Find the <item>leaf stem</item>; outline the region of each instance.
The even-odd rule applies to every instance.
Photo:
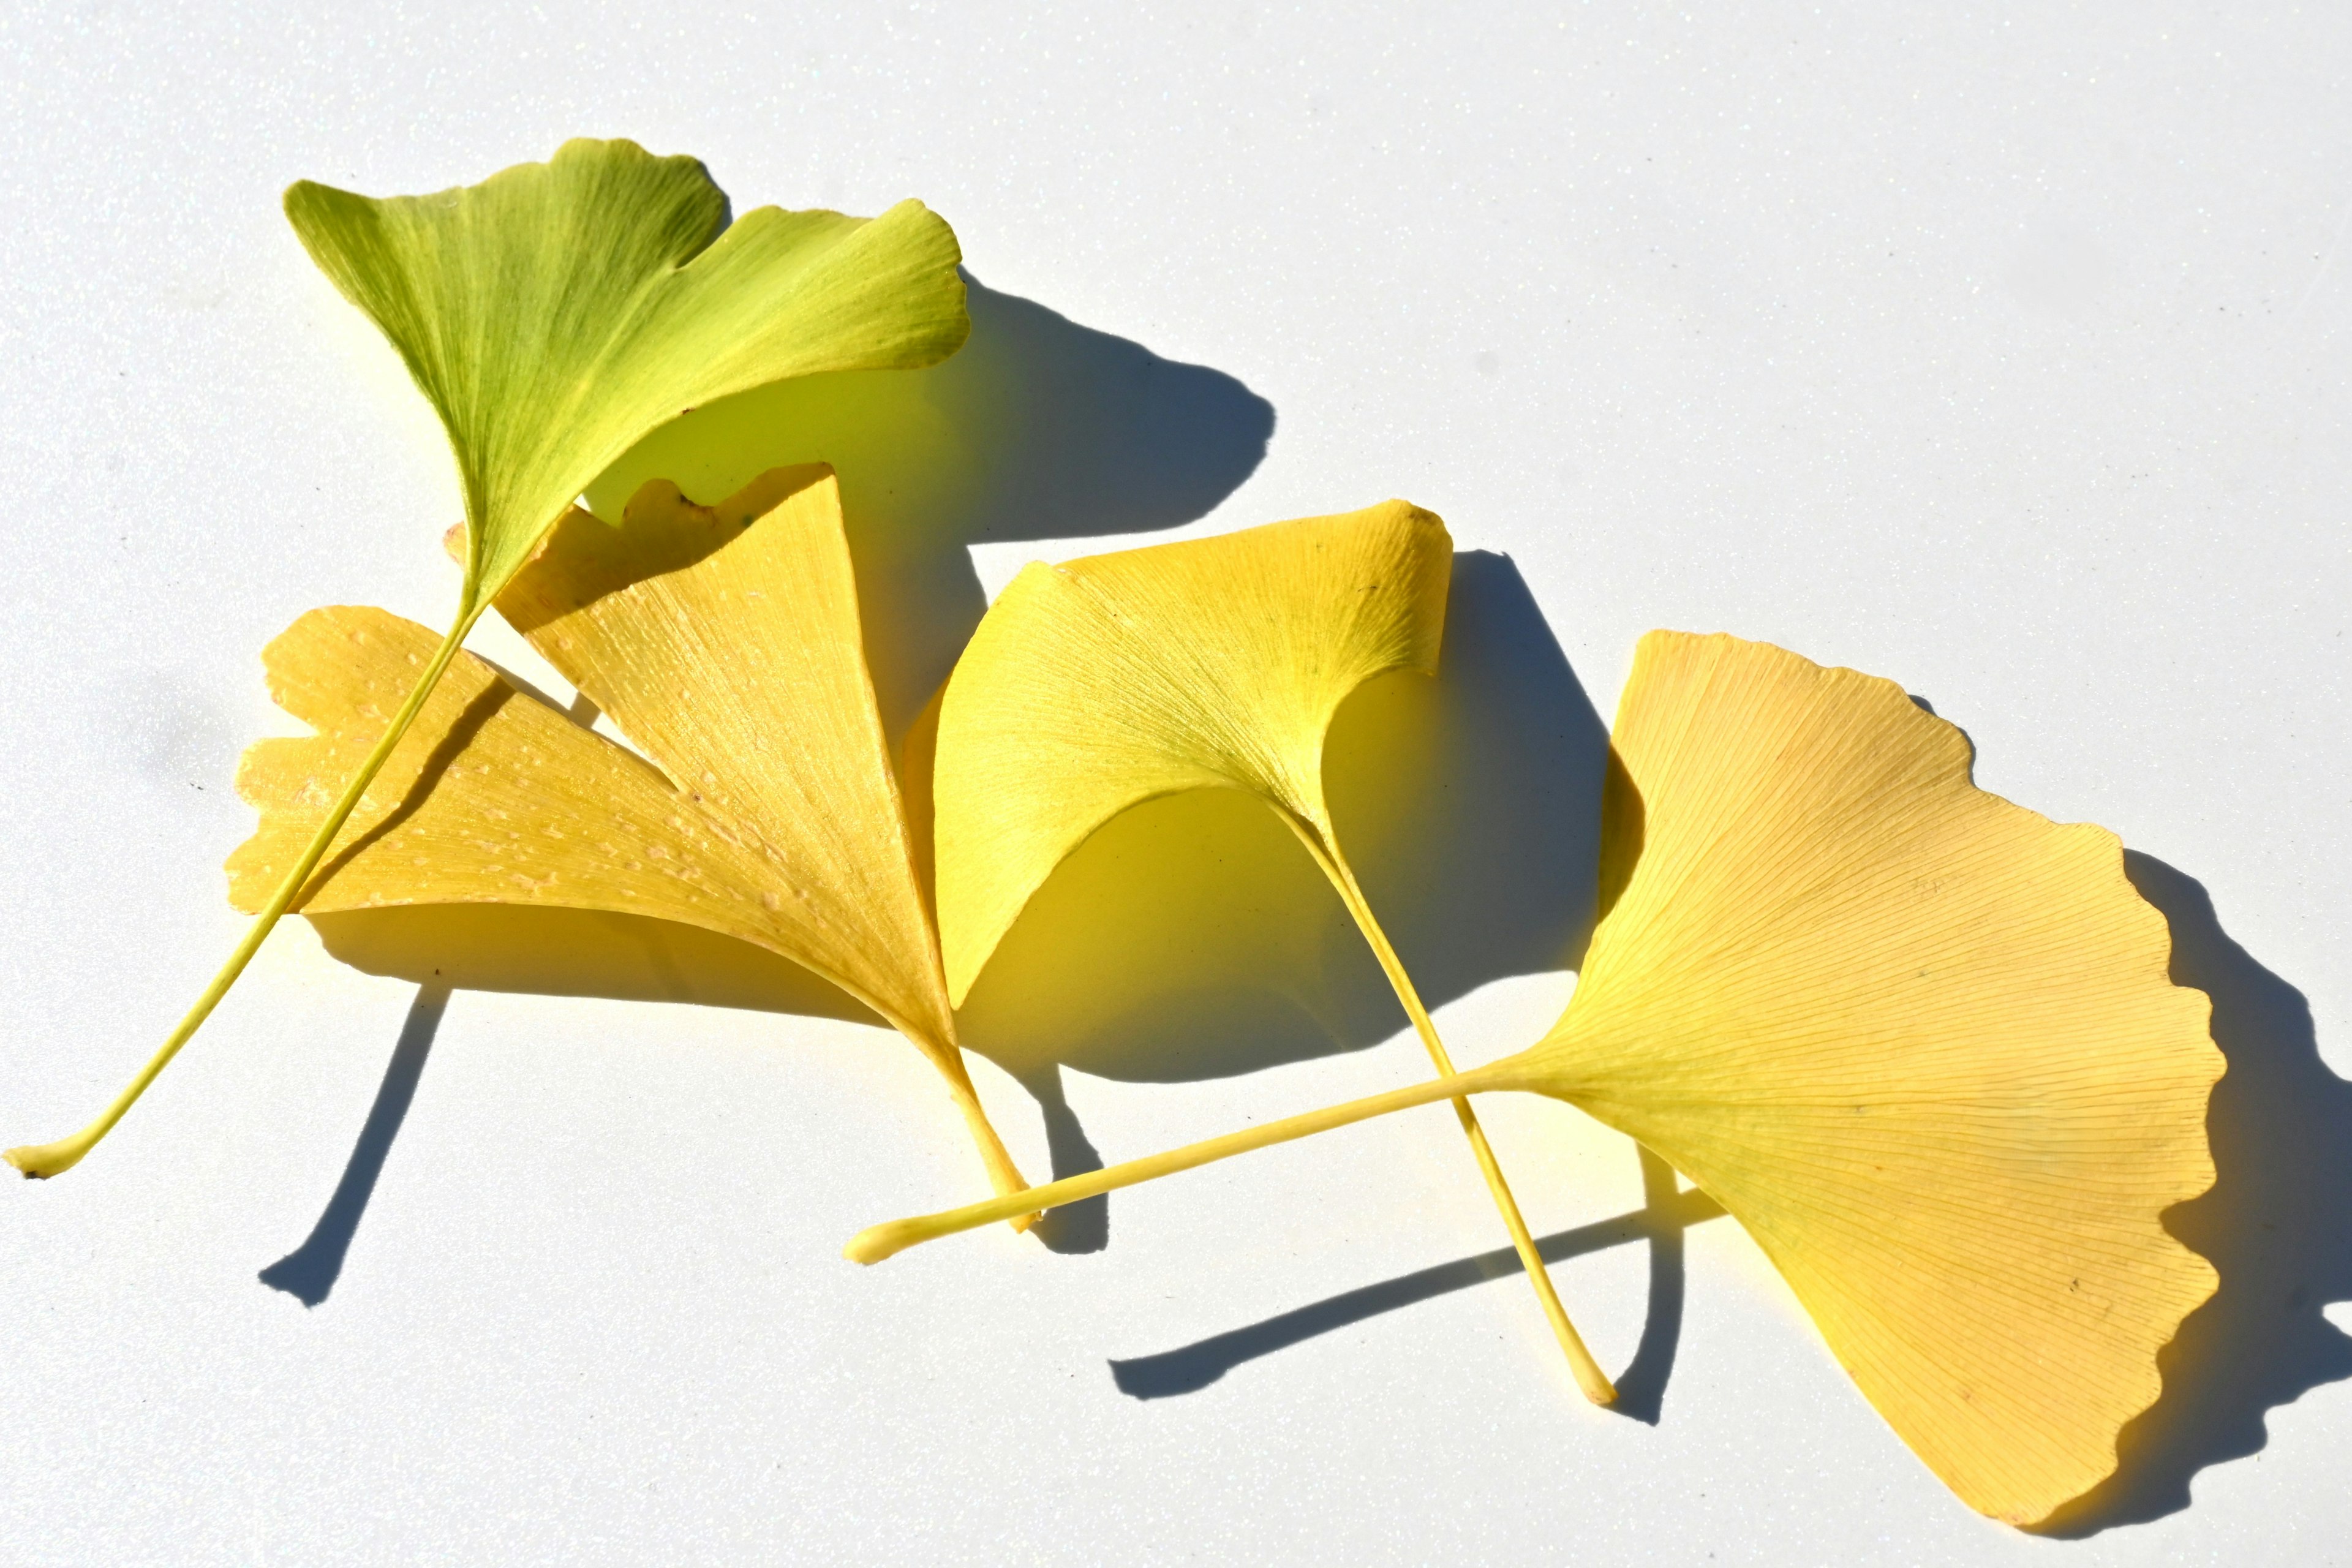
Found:
[[[994,1191],[1001,1196],[1011,1196],[1029,1191],[1027,1181],[1020,1172],[982,1107],[956,1047],[950,1043],[937,1060],[950,1093],[977,1147]],[[1034,1207],[1011,1218],[1012,1227],[1017,1232],[1026,1232],[1043,1215]],[[902,1026],[902,1032],[917,1037]]]
[[[1465,1093],[1453,1100],[1458,1120],[1543,1310],[1580,1387],[1589,1400],[1599,1405],[1613,1405],[1617,1393],[1566,1313],[1527,1225],[1482,1127]],[[1455,1075],[1454,1064],[1403,966],[1385,935],[1337,844],[1317,826],[1285,811],[1284,816],[1335,887],[1379,962],[1439,1073],[1448,1079]]]
[[[488,595],[478,595],[469,586],[455,622],[411,691],[313,837],[300,858],[283,879],[225,963],[154,1055],[99,1117],[77,1133],[55,1142],[10,1148],[4,1157],[29,1178],[48,1178],[71,1168],[111,1130],[202,1025],[236,981],[282,915],[294,903],[375,776],[425,705],[462,642],[488,603]]]
[[[1499,1063],[1466,1075],[1453,1075],[1267,1123],[948,1211],[876,1225],[860,1233],[844,1249],[845,1258],[870,1265],[923,1242],[1017,1216],[1026,1210],[1044,1210],[1379,1116],[1478,1091],[1520,1087]]]

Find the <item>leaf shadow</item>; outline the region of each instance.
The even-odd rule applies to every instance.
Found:
[[[340,1180],[309,1237],[299,1247],[258,1273],[260,1282],[295,1297],[308,1309],[321,1304],[332,1291],[394,1141],[413,1100],[452,991],[446,982],[429,981],[420,986],[404,1022],[391,1061]]]
[[[2126,851],[2125,869],[2135,886],[2171,925],[2173,981],[2204,991],[2212,999],[2211,1033],[2228,1065],[2214,1090],[2207,1120],[2217,1178],[2210,1192],[2167,1212],[2167,1228],[2214,1264],[2220,1281],[2214,1297],[2189,1315],[2158,1360],[2164,1382],[2158,1402],[2122,1430],[2116,1474],[2037,1527],[2042,1534],[2079,1540],[2117,1526],[2148,1522],[2189,1507],[2192,1478],[2207,1467],[2258,1452],[2267,1444],[2266,1413],[2321,1385],[2352,1376],[2352,1341],[2322,1314],[2326,1304],[2352,1300],[2352,1087],[2320,1058],[2309,1004],[2298,990],[2261,964],[2223,931],[2201,883],[2151,856]]]
[[[415,782],[398,805],[376,823],[326,859],[305,885],[301,896],[310,897],[361,853],[394,831],[415,815],[433,788],[488,721],[519,692],[518,684],[492,683],[470,702],[426,757]]]
[[[593,510],[613,521],[645,480],[667,479],[698,502],[729,496],[769,468],[824,461],[837,470],[874,679],[886,728],[897,742],[941,684],[987,606],[970,546],[1160,531],[1205,517],[1261,464],[1276,426],[1273,406],[1225,373],[1163,359],[1137,343],[1079,325],[1035,302],[990,289],[965,273],[971,336],[956,355],[928,370],[839,373],[784,382],[707,404],[651,432],[585,491]]]
[[[1109,1363],[1115,1385],[1133,1398],[1147,1400],[1196,1393],[1251,1361],[1379,1316],[1523,1271],[1515,1249],[1506,1247],[1351,1289],[1167,1352]],[[1647,1241],[1650,1250],[1649,1308],[1635,1354],[1615,1383],[1618,1396],[1610,1412],[1648,1425],[1656,1426],[1678,1346],[1685,1285],[1683,1237],[1686,1227],[1724,1215],[1719,1205],[1696,1189],[1684,1189],[1664,1160],[1640,1149],[1645,1203],[1641,1209],[1537,1238],[1537,1252],[1549,1265],[1633,1242]]]

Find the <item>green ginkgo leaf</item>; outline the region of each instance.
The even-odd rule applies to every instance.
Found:
[[[946,358],[969,333],[956,238],[945,222],[911,199],[871,220],[764,206],[729,223],[727,198],[696,158],[653,156],[630,142],[573,140],[546,163],[516,165],[474,186],[425,196],[372,198],[304,181],[286,192],[286,214],[315,262],[389,338],[446,426],[465,489],[471,588],[492,598],[588,484],[649,429],[706,401],[795,376],[844,370],[921,367]]]
[[[310,877],[478,620],[593,479],[649,429],[703,402],[785,379],[824,372],[922,367],[952,354],[969,332],[957,242],[945,222],[910,200],[873,219],[762,207],[730,223],[728,199],[695,158],[654,156],[631,142],[572,140],[547,163],[516,165],[477,185],[423,196],[372,198],[302,181],[286,193],[287,216],[317,264],[384,332],[442,419],[459,469],[466,506],[465,574],[456,617],[411,689],[221,971],[147,1065],[94,1122],[69,1139],[6,1152],[26,1175],[46,1177],[70,1168],[114,1125],[220,1001]]]

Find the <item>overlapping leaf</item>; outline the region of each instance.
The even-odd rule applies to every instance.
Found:
[[[615,910],[678,921],[747,941],[797,961],[864,1002],[905,1034],[943,1072],[1001,1191],[1021,1181],[978,1105],[961,1059],[929,912],[864,658],[855,583],[829,469],[775,470],[717,508],[695,507],[665,484],[647,485],[616,529],[575,511],[497,602],[501,614],[659,765],[658,769],[509,685],[482,660],[461,657],[386,765],[297,906],[311,913],[415,902],[493,902]],[[273,694],[317,736],[260,742],[248,752],[238,783],[263,822],[230,861],[232,900],[256,905],[312,832],[334,781],[369,744],[436,639],[429,630],[377,609],[312,611],[267,653]]]
[[[2157,1394],[2156,1352],[2213,1286],[2212,1269],[2164,1233],[2161,1214],[2210,1184],[2204,1104],[2220,1069],[2200,996],[2168,984],[2164,923],[2128,887],[2112,835],[2051,822],[1972,787],[1966,740],[1885,682],[1728,637],[1648,637],[1621,707],[1602,862],[1603,910],[1573,1003],[1543,1042],[1459,1076],[1347,865],[1322,789],[1322,741],[1338,705],[1374,674],[1434,667],[1451,552],[1442,523],[1403,504],[1025,572],[988,616],[945,696],[937,741],[940,947],[863,658],[855,592],[830,474],[781,470],[711,510],[648,486],[613,530],[569,503],[646,431],[701,402],[814,372],[926,365],[954,351],[966,331],[953,235],[914,202],[871,220],[762,208],[736,220],[697,162],[582,141],[472,188],[383,201],[301,183],[285,205],[310,254],[389,337],[446,427],[465,491],[465,589],[446,637],[376,610],[314,611],[270,647],[273,689],[318,734],[254,747],[239,779],[264,822],[231,862],[233,898],[263,918],[149,1066],[83,1133],[8,1155],[30,1175],[66,1170],[116,1121],[227,990],[278,913],[452,901],[615,910],[688,923],[791,957],[866,1003],[920,1047],[944,1075],[1003,1198],[866,1233],[849,1250],[868,1262],[919,1240],[1413,1105],[1452,1100],[1588,1392],[1608,1391],[1565,1321],[1465,1097],[1510,1088],[1567,1100],[1662,1154],[1739,1219],[1778,1265],[1862,1390],[1929,1466],[1975,1508],[2018,1523],[2040,1520],[2113,1471],[2116,1432]],[[1441,1071],[1438,1080],[1026,1192],[971,1090],[951,1014],[1034,892],[1079,843],[1140,802],[1201,787],[1245,792],[1291,827],[1357,920]],[[611,745],[456,650],[489,601],[655,760]]]
[[[1045,1207],[1462,1092],[1525,1089],[1570,1100],[1664,1156],[1745,1225],[1790,1280],[1835,1353],[1894,1428],[1973,1508],[2016,1523],[2036,1522],[2113,1472],[2118,1429],[2158,1394],[2157,1352],[2215,1285],[2211,1267],[2165,1233],[2161,1215],[2211,1183],[2205,1104],[2223,1065],[2207,1033],[2207,998],[2169,983],[2167,926],[2125,879],[2117,839],[2095,826],[2060,826],[1972,786],[1967,740],[1884,679],[1820,667],[1769,645],[1662,633],[1645,638],[1620,708],[1602,862],[1602,914],[1570,1008],[1532,1049],[1467,1074],[1276,1122],[1034,1191],[1022,1201]],[[851,1243],[862,1261],[1002,1215],[1001,1202],[876,1227]]]
[[[72,1167],[114,1127],[226,995],[299,892],[488,606],[595,475],[647,431],[700,401],[816,372],[920,366],[951,354],[969,332],[953,234],[919,204],[906,201],[874,221],[763,207],[730,225],[727,199],[693,158],[655,158],[630,142],[568,142],[549,163],[513,166],[478,185],[416,197],[371,198],[303,181],[286,192],[286,214],[316,262],[385,333],[441,417],[457,463],[465,499],[466,573],[450,628],[415,665],[405,694],[384,709],[373,743],[348,754],[351,772],[320,805],[310,841],[286,857],[278,886],[255,902],[257,919],[163,1045],[99,1117],[69,1138],[7,1150],[5,1158],[28,1176],[50,1177]]]

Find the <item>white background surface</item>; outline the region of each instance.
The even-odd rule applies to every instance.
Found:
[[[229,785],[240,745],[283,724],[259,687],[258,648],[309,605],[374,602],[438,625],[454,584],[436,543],[457,502],[437,430],[368,327],[310,268],[276,207],[297,176],[384,194],[443,188],[593,132],[701,155],[737,201],[872,210],[916,194],[950,217],[987,287],[1243,384],[1276,411],[1265,461],[1192,532],[1408,497],[1444,513],[1463,549],[1507,552],[1604,720],[1642,629],[1727,629],[1896,678],[1972,733],[1984,784],[2061,819],[2091,818],[2207,886],[2230,936],[2309,1000],[2322,1054],[2352,1067],[2346,649],[2352,33],[2329,7],[1813,7],[1321,14],[1219,3],[1136,12],[959,7],[356,8],[10,6],[0,26],[0,476],[8,489],[0,641],[0,1142],[58,1136],[98,1109],[234,942],[217,864],[250,826]],[[344,1168],[415,991],[338,964],[296,921],[115,1138],[67,1180],[0,1187],[1,1555],[17,1563],[1024,1561],[2137,1563],[2345,1562],[2352,1384],[2321,1383],[2197,1477],[2189,1506],[2073,1542],[2031,1539],[1969,1514],[1874,1416],[1729,1221],[1692,1228],[1678,1350],[1655,1426],[1594,1412],[1573,1396],[1520,1282],[1454,1289],[1247,1360],[1194,1394],[1131,1399],[1108,1368],[1502,1245],[1496,1224],[1442,1113],[1360,1130],[1112,1199],[1108,1249],[1070,1257],[990,1233],[860,1271],[836,1251],[865,1223],[975,1194],[978,1177],[927,1067],[879,1031],[756,1011],[457,992],[331,1297],[310,1310],[255,1277],[303,1239]],[[1111,1158],[1421,1076],[1404,1038],[1205,1082],[1064,1076],[1086,1136]],[[1638,1206],[1634,1152],[1560,1107],[1490,1113],[1539,1233]],[[2342,1162],[2293,1186],[2279,1332],[2313,1380],[2352,1369],[2320,1306],[2347,1294]],[[1556,1270],[1607,1364],[1625,1365],[1649,1311],[1646,1248],[1629,1244]],[[1570,980],[1536,963],[1440,1014],[1464,1059],[1516,1049],[1550,1021]],[[1048,1167],[1037,1111],[1011,1077],[981,1064],[982,1089],[1031,1172]],[[1085,544],[1011,532],[974,552],[982,584]]]

